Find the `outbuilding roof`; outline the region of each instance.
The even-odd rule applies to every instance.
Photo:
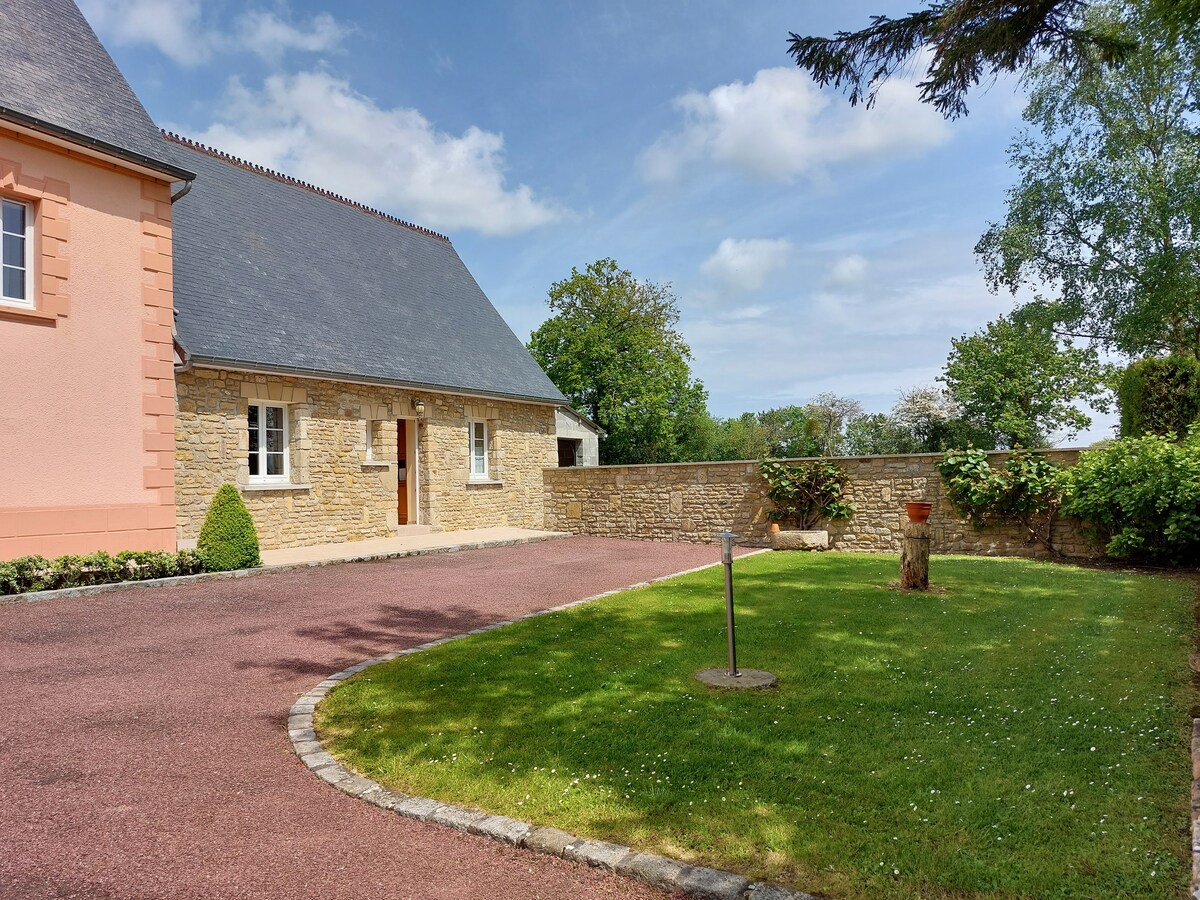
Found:
[[[191,178],[191,172],[169,162],[169,148],[137,97],[72,0],[3,0],[0,4],[0,117],[31,129],[82,144],[179,179]]]
[[[198,173],[194,188],[173,206],[174,283],[177,333],[195,364],[373,382],[556,404],[568,403],[491,304],[447,238],[323,190],[173,135],[167,135],[175,164]]]

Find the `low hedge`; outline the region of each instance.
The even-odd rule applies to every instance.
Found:
[[[87,555],[65,555],[52,560],[39,556],[28,556],[0,563],[0,596],[39,591],[197,574],[207,570],[201,555],[192,549],[177,552],[159,551],[124,551],[114,556],[102,551]]]

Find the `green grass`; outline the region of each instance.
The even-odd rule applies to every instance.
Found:
[[[318,710],[318,729],[332,751],[356,770],[401,791],[438,798],[840,897],[1180,897],[1187,891],[1191,586],[1180,581],[1000,559],[934,557],[931,578],[946,593],[909,596],[886,587],[898,574],[895,556],[774,553],[735,563],[740,663],[780,675],[773,691],[724,693],[697,684],[695,670],[724,664],[725,636],[720,569],[712,569],[456,642],[370,669],[333,692]]]

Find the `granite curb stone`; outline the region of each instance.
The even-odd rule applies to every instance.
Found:
[[[654,887],[682,892],[699,900],[816,900],[811,895],[775,885],[752,882],[736,873],[700,867],[604,841],[582,838],[562,830],[424,798],[396,793],[343,767],[332,755],[324,751],[313,729],[312,714],[316,705],[340,682],[374,665],[517,622],[557,612],[618,593],[722,565],[713,563],[625,587],[456,635],[360,662],[328,677],[294,702],[288,718],[288,736],[298,757],[317,776],[347,794],[411,819],[433,823],[529,850],[581,862],[639,880]]]
[[[579,839],[565,847],[562,855],[564,859],[583,862],[610,871],[615,871],[617,864],[633,853],[631,848],[603,841],[587,839]]]

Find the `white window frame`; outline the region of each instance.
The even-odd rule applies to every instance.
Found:
[[[0,206],[10,203],[25,208],[25,235],[24,284],[26,297],[22,298],[10,297],[3,294],[3,278],[0,272],[0,304],[8,306],[31,309],[35,307],[34,262],[34,209],[31,203],[4,196],[0,198]],[[2,265],[2,257],[0,257],[0,265]]]
[[[247,465],[251,453],[257,453],[259,460],[259,474],[249,474],[249,484],[283,484],[290,483],[291,476],[290,459],[290,419],[288,406],[282,403],[267,401],[252,401],[248,404],[247,417],[247,431],[249,436],[249,408],[258,409],[259,445],[258,451],[247,450]],[[275,408],[281,410],[283,427],[283,472],[279,475],[266,475],[267,450],[264,436],[267,408]]]
[[[370,462],[375,461],[374,433],[374,428],[375,420],[369,419],[365,420],[365,461]]]
[[[489,480],[488,423],[484,420],[469,420],[468,425],[468,454],[469,478],[473,481],[484,481]],[[477,454],[478,437],[482,434],[482,455]],[[477,464],[481,462],[482,471],[477,471]]]

